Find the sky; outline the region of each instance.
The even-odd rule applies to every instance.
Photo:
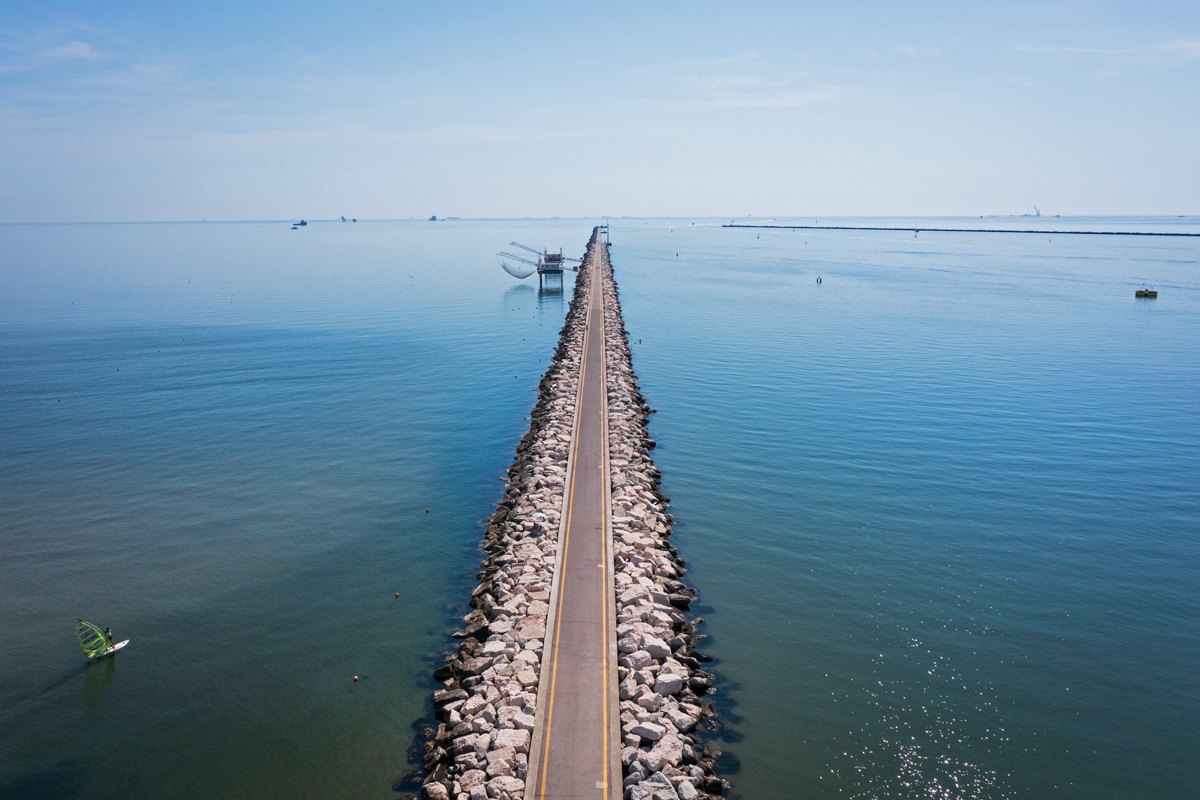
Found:
[[[1007,214],[1200,214],[1200,3],[729,3],[336,3],[0,2],[0,222],[446,217],[987,215]]]

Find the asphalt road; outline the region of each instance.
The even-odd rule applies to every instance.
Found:
[[[593,234],[591,256],[582,268],[593,270],[576,422],[571,449],[556,577],[543,655],[538,707],[539,715],[533,737],[525,798],[531,800],[582,798],[617,800],[622,796],[616,663],[614,582],[609,514],[604,336],[600,262],[608,257],[597,228]]]

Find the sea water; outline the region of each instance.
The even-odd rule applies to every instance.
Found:
[[[740,797],[1180,797],[1198,781],[1200,491],[1200,240],[1046,235],[732,229],[714,220],[612,220],[612,254],[633,351],[677,528],[673,540],[688,561],[723,714],[721,769]],[[596,220],[328,223],[0,226],[0,663],[0,797],[397,797],[409,792],[436,667],[473,586],[481,536],[557,338],[572,287],[512,280],[495,263],[511,239],[579,256]],[[834,220],[831,224],[1200,230],[1197,220]],[[70,631],[80,616],[132,640],[116,658],[87,667]],[[1133,298],[1143,281],[1159,288],[1156,301]]]

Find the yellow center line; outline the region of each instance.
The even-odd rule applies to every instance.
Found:
[[[576,476],[579,460],[578,456],[579,436],[582,414],[577,411],[572,440],[572,466],[570,486],[567,501],[567,522],[563,538],[561,566],[563,572],[560,576],[553,651],[549,700],[546,718],[546,731],[543,739],[542,768],[539,796],[540,800],[544,800],[546,788],[546,780],[556,684],[559,645],[565,584],[567,576],[567,563],[573,506],[573,497],[576,484]],[[585,327],[585,337],[580,368],[580,382],[577,394],[577,409],[582,407],[586,377],[586,361],[587,347],[590,336],[590,306],[588,323]],[[588,291],[594,290],[594,284]]]
[[[602,671],[601,682],[603,689],[602,694],[603,738],[602,787],[605,800],[609,797],[609,775],[610,749],[608,711],[608,658],[609,652],[607,634],[609,627],[608,613],[609,609],[607,588],[611,585],[608,566],[610,562],[608,549],[607,518],[609,510],[607,501],[608,487],[607,467],[608,457],[608,443],[606,433],[607,392],[606,367],[606,354],[602,337],[601,348],[600,374],[602,379],[601,398],[602,434],[601,451],[602,455],[601,470],[601,523],[602,551],[604,559],[601,592],[603,628],[603,646],[601,664]],[[604,336],[603,297],[601,292],[600,297],[600,333]]]

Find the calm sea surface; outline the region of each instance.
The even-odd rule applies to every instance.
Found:
[[[726,774],[741,798],[1178,798],[1195,793],[1200,764],[1200,240],[1132,237],[722,229],[719,220],[612,220],[612,252],[626,317],[665,481],[720,684]],[[513,240],[580,255],[595,220],[314,223],[297,232],[280,223],[0,226],[0,798],[398,798],[411,747],[429,713],[430,673],[470,593],[482,534],[571,297],[503,274],[493,255]],[[1200,231],[1200,219],[860,220],[872,224]],[[86,668],[71,629],[81,616],[133,641],[117,658]],[[1133,298],[1143,281],[1160,289],[1156,301]]]

